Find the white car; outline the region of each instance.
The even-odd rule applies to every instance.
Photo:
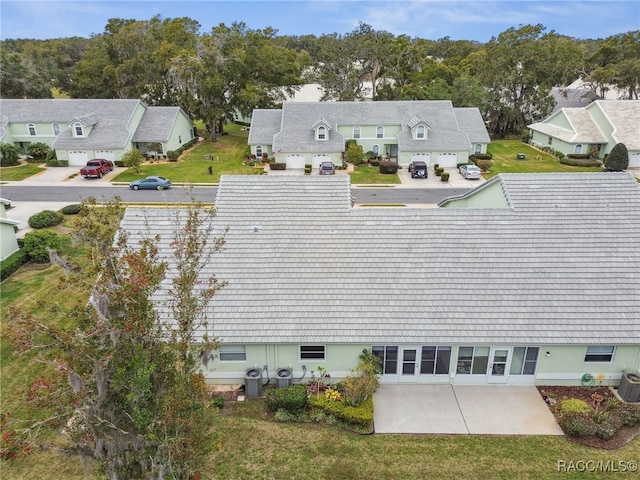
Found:
[[[459,170],[460,174],[466,179],[481,179],[481,172],[479,168],[475,165],[468,164],[470,165],[460,165]]]

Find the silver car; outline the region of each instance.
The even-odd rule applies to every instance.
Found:
[[[481,172],[479,168],[475,165],[470,164],[468,165],[460,165],[459,170],[460,174],[466,179],[481,179]]]

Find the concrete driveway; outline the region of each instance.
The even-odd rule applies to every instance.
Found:
[[[386,384],[381,386],[374,396],[374,427],[376,433],[439,434],[487,434],[510,435],[564,435],[535,386],[491,385],[392,385]]]

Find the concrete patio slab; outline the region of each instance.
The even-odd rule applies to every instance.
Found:
[[[374,424],[376,433],[391,433],[470,434],[525,435],[564,435],[545,403],[534,386],[491,385],[448,385],[381,385],[374,397]]]

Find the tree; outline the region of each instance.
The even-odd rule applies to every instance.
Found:
[[[51,153],[51,149],[46,143],[40,142],[34,142],[29,145],[27,149],[29,155],[36,159],[44,159]]]
[[[0,143],[0,166],[4,167],[8,166],[12,166],[19,165],[20,151],[16,146],[11,144],[5,143]]]
[[[136,147],[124,153],[122,157],[125,167],[129,168],[133,168],[136,174],[139,174],[140,167],[144,161],[144,157],[140,151]]]
[[[359,165],[363,163],[364,157],[363,147],[355,142],[350,142],[346,147],[345,153],[344,155],[345,161],[354,165]]]
[[[629,164],[628,151],[626,145],[622,143],[619,143],[614,146],[604,162],[604,168],[608,171],[622,171],[627,169]]]
[[[93,198],[82,203],[79,218],[77,239],[85,242],[94,270],[68,274],[71,281],[85,283],[98,279],[93,289],[91,307],[80,306],[68,314],[75,327],[68,330],[50,328],[44,320],[24,315],[17,311],[11,313],[12,335],[21,351],[39,351],[41,361],[54,366],[59,377],[39,384],[48,403],[54,401],[55,414],[49,420],[64,428],[88,470],[89,460],[94,458],[109,479],[192,479],[202,477],[204,459],[213,447],[212,410],[208,408],[204,380],[198,369],[200,358],[206,357],[218,344],[214,336],[202,337],[201,348],[194,348],[195,330],[210,331],[205,311],[211,299],[224,284],[203,270],[222,244],[221,239],[209,244],[208,227],[212,211],[196,206],[176,210],[175,227],[177,233],[173,239],[162,239],[151,234],[130,238],[122,231],[112,240],[122,213],[118,198],[103,207],[97,206]],[[167,266],[161,259],[158,244],[162,241],[171,242],[178,260],[175,272],[167,277]],[[174,293],[164,305],[158,305],[157,293],[161,286]],[[162,323],[157,308],[167,308],[175,320],[170,324]]]
[[[597,49],[590,58],[592,68],[583,78],[588,81],[594,83],[600,87],[600,95],[603,96],[606,85],[615,85],[618,89],[626,91],[625,98],[637,100],[640,87],[640,30],[609,37],[600,43]]]

